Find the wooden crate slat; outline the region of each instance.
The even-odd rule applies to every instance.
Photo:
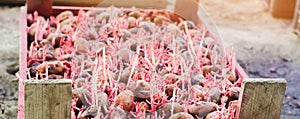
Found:
[[[270,11],[272,15],[273,16],[279,18],[283,18],[292,19],[294,15],[296,4],[297,0],[271,0],[270,3],[271,1],[270,7]]]
[[[167,1],[165,0],[53,0],[53,5],[66,6],[102,6],[100,7],[107,6],[111,6],[113,3],[115,6],[124,7],[130,7],[133,5],[135,5],[137,7],[144,8],[148,7],[153,8],[165,8],[167,4]],[[25,4],[26,2],[26,0],[1,0],[0,3],[0,4],[5,5],[16,5]],[[38,0],[36,1],[40,1],[42,0]]]
[[[281,108],[283,104],[283,101],[286,88],[286,80],[284,79],[265,79],[259,78],[255,79],[251,78],[247,78],[243,80],[242,86],[242,90],[240,94],[239,101],[237,116],[240,119],[278,119],[280,118]]]
[[[50,118],[57,119],[70,119],[71,117],[71,109],[72,93],[72,89],[71,80],[69,79],[60,79],[56,80],[26,80],[24,81],[25,101],[25,118],[28,119],[46,119]]]
[[[0,4],[3,5],[16,5],[25,4],[26,0],[0,0]]]

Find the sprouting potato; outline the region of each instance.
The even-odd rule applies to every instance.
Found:
[[[215,41],[213,38],[209,37],[205,37],[205,38],[201,40],[205,41],[203,43],[204,47],[206,47],[211,44]]]
[[[180,30],[185,30],[185,25],[187,25],[188,29],[191,29],[195,27],[195,23],[191,21],[183,21],[179,23],[178,26]]]
[[[34,24],[30,24],[32,25],[28,28],[30,28],[28,32],[30,36],[34,36],[37,29],[37,23],[32,23]]]
[[[188,107],[188,109],[189,113],[195,116],[199,116],[197,117],[201,118],[205,116],[211,112],[214,111],[218,110],[217,109],[218,105],[212,102],[198,102],[195,104],[193,104]]]
[[[112,33],[114,30],[113,26],[111,25],[113,24],[106,24],[103,26],[103,30],[104,29],[108,32],[112,34]]]
[[[98,107],[95,105],[93,105],[89,107],[80,115],[80,119],[88,119],[95,118],[97,115],[98,111]]]
[[[77,78],[75,81],[76,88],[79,88],[85,85],[86,85],[86,79],[84,78]]]
[[[220,88],[216,87],[211,88],[208,92],[210,97],[209,96],[210,101],[216,103],[220,103],[221,99],[221,92]]]
[[[115,99],[114,102],[114,106],[119,106],[126,111],[131,111],[134,105],[133,106],[134,102],[134,96],[133,92],[129,90],[124,90],[126,91],[122,91]]]
[[[164,16],[160,15],[159,15],[155,17],[153,22],[158,25],[162,24],[164,22],[168,22],[172,21],[168,18]]]
[[[235,110],[239,109],[238,108],[238,100],[233,100],[235,101],[230,101],[231,105],[230,109],[231,108]]]
[[[105,119],[125,119],[126,115],[126,112],[122,109],[118,107],[116,108],[109,114],[108,118]]]
[[[98,92],[97,96],[98,102],[98,107],[102,113],[105,113],[110,110],[108,110],[110,104],[109,99],[107,94],[103,92]]]
[[[38,66],[42,63],[37,62],[33,62],[35,63],[30,64],[30,71],[29,69],[30,75],[35,75],[37,71],[37,66]]]
[[[179,51],[184,50],[188,49],[187,48],[187,45],[185,39],[184,38],[179,36],[180,37],[176,37],[173,41],[172,39],[172,43],[173,47],[178,47],[178,49]]]
[[[151,29],[155,28],[155,24],[151,22],[143,21],[139,23],[138,28],[143,28],[145,31],[150,32],[151,32]]]
[[[141,112],[145,112],[150,109],[150,106],[145,102],[140,102],[138,106],[138,107]]]
[[[212,111],[214,112],[210,112],[205,118],[206,119],[214,119],[221,118],[218,113],[217,111]]]
[[[127,40],[126,43],[129,42],[130,42],[130,46],[129,44],[130,47],[129,47],[131,51],[136,52],[136,51],[138,47],[138,43],[135,41],[131,40]]]
[[[204,78],[203,74],[196,74],[192,76],[191,79],[191,84],[193,85],[197,85],[204,86],[205,82],[205,76]]]
[[[122,72],[120,77],[120,81],[118,82],[123,83],[127,84],[128,80],[129,77],[131,72],[131,68],[130,67],[126,67]],[[118,77],[119,76],[116,76],[116,81]]]
[[[185,112],[181,112],[177,113],[171,116],[169,119],[193,119],[195,118],[191,115]]]
[[[71,18],[73,19],[68,18],[70,19],[66,19],[58,24],[62,25],[60,26],[67,26],[68,25],[72,27],[76,26],[77,20],[76,18]]]
[[[190,94],[193,94],[194,98],[196,98],[198,100],[204,100],[205,96],[205,89],[199,85],[193,85],[191,89],[192,92],[194,92]]]
[[[70,54],[66,54],[64,55],[63,55],[61,60],[71,61],[73,57],[74,56]]]
[[[123,41],[127,41],[132,35],[133,34],[129,31],[125,29],[123,29],[120,31],[124,34],[123,35],[122,37]]]
[[[138,67],[135,69],[135,72],[137,72],[136,76],[137,74],[137,79],[142,80],[143,80],[143,78],[144,74],[148,71],[143,67]]]
[[[54,47],[54,48],[58,48],[60,45],[60,41],[62,38],[63,37],[67,36],[65,35],[60,35],[62,34],[56,35],[54,33],[50,33],[47,37],[46,39],[50,42],[51,42],[52,45],[52,40],[54,40],[54,44],[55,42]]]
[[[188,51],[184,51],[182,54],[182,56],[186,62],[190,63],[189,64],[193,62],[194,60],[195,62],[195,58],[192,54],[192,52]]]
[[[82,108],[83,106],[88,107],[90,107],[90,103],[89,105],[90,100],[90,96],[88,94],[88,90],[84,88],[77,88],[72,91],[73,98],[78,98],[78,101],[76,103],[76,107],[78,108]],[[79,112],[78,110],[74,110],[75,112],[76,118],[79,113]]]
[[[61,24],[60,30],[62,33],[67,34],[69,34],[67,33],[73,30],[72,26],[67,24],[63,24],[62,26]]]
[[[133,17],[137,19],[142,16],[144,16],[142,15],[144,14],[139,11],[133,11],[129,13],[128,16]]]
[[[231,101],[238,100],[241,88],[239,87],[232,87],[228,88],[228,93],[229,91],[228,97],[228,101]]]
[[[229,71],[229,73],[228,71],[229,75],[228,79],[229,81],[234,83],[235,82],[237,81],[236,73],[233,71]]]
[[[202,67],[202,69],[203,73],[202,73],[204,76],[205,77],[210,74],[211,74],[212,70],[212,67],[214,66],[207,65],[209,66],[206,65]]]
[[[172,114],[171,115],[172,103],[166,103],[164,104],[163,104],[157,108],[157,112],[159,116],[163,116],[164,114],[164,119],[168,119]],[[178,103],[174,103],[173,106],[173,114],[175,114],[179,112],[183,112],[184,110],[183,106]]]
[[[77,88],[72,91],[73,97],[75,98],[79,98],[78,102],[76,103],[79,105],[83,105],[88,107],[89,106],[91,105],[88,103],[90,100],[90,98],[88,94],[88,90],[84,88],[80,87],[82,88]]]
[[[167,28],[170,32],[171,34],[175,36],[179,35],[181,31],[180,30],[177,26],[173,24],[169,24],[167,27]]]
[[[166,68],[161,66],[162,65],[158,65],[156,68],[157,72],[161,75],[163,76],[164,75],[168,74],[169,72]]]
[[[108,22],[111,14],[108,12],[104,12],[96,16],[96,19],[101,23],[104,19],[107,23]]]
[[[48,79],[61,79],[65,78],[61,75],[52,74],[48,76]]]
[[[101,48],[105,48],[103,47],[107,48],[107,46],[105,42],[97,40],[93,41],[88,41],[90,42],[90,46],[91,52],[96,52]]]
[[[37,57],[40,59],[43,59],[44,55],[45,55],[46,60],[51,60],[56,59],[55,56],[55,55],[48,47],[45,52],[43,48],[40,48],[37,53]]]
[[[128,17],[127,20],[129,29],[130,28],[134,28],[136,25],[136,18],[132,17]]]
[[[129,63],[131,55],[132,55],[132,51],[130,51],[130,50],[126,48],[121,48],[123,49],[119,49],[116,53],[115,56],[122,58],[123,62],[128,63]]]
[[[179,76],[175,74],[169,73],[170,74],[165,74],[163,77],[165,83],[168,84],[173,84],[177,82],[179,78]]]
[[[44,73],[46,72],[46,68],[48,68],[49,75],[50,74],[61,74],[64,70],[65,67],[64,66],[61,62],[57,61],[54,61],[50,62],[45,62],[37,66],[37,72]],[[49,65],[48,66],[48,67],[45,66]]]
[[[64,54],[64,51],[60,48],[56,48],[55,47],[54,52],[55,57],[57,57],[61,54]]]
[[[222,71],[222,66],[218,64],[214,65],[212,68],[212,72],[219,73],[223,72]]]
[[[62,21],[69,18],[74,16],[72,12],[70,11],[64,11],[60,13],[60,14],[56,16],[56,19],[59,19],[57,20]]]
[[[43,40],[39,42],[39,44],[41,48],[44,47],[52,47],[52,43],[48,40],[47,39],[43,39]]]
[[[75,44],[74,44],[77,51],[81,53],[85,53],[88,52],[89,49],[88,44],[89,44],[87,40],[83,38],[79,38],[75,40]]]
[[[143,22],[144,21],[148,21],[151,22],[151,17],[150,17],[144,16],[146,17],[142,17]]]
[[[142,100],[149,99],[150,99],[150,89],[151,87],[149,83],[143,80],[137,80],[133,82],[132,82],[130,86],[130,89],[133,93],[135,98]]]
[[[165,92],[168,97],[168,99],[171,99],[173,97],[174,89],[178,86],[171,85],[167,85],[166,88]],[[177,96],[176,92],[175,93]],[[178,88],[177,90],[179,90]]]
[[[133,27],[135,28],[130,28],[129,31],[133,34],[137,34],[137,32],[141,29],[139,28]]]

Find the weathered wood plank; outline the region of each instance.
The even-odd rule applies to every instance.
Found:
[[[283,18],[292,19],[294,15],[296,3],[297,0],[271,0],[270,9],[270,13],[271,11],[272,16],[280,18]]]
[[[136,6],[134,7],[141,8],[158,8],[158,9],[162,8],[166,8],[167,4],[167,1],[165,0],[87,0],[89,1],[83,0],[26,0],[27,4],[28,11],[29,13],[33,13],[34,11],[38,11],[40,16],[48,17],[52,15],[52,5],[57,6],[70,6],[93,7],[108,7],[113,5],[117,7],[127,7],[125,8]]]
[[[199,21],[199,19],[197,15],[198,8],[199,6],[199,1],[201,0],[176,0],[175,5],[174,11],[175,13],[180,15],[186,19],[193,20],[191,21],[197,22],[198,19]],[[187,7],[188,5],[188,9]]]
[[[166,0],[104,0],[104,1],[100,3],[100,2],[94,5],[102,7],[107,7],[113,5],[119,7],[130,7],[134,6],[140,8],[166,8],[167,2]],[[97,1],[102,1],[103,0],[99,0]],[[60,0],[62,1],[64,0]]]
[[[285,79],[263,79],[259,78],[255,79],[251,78],[247,78],[243,80],[242,86],[242,90],[240,94],[237,116],[240,119],[280,119],[281,108],[283,103],[284,96],[286,88],[286,83]]]
[[[28,119],[70,119],[71,117],[71,109],[72,93],[71,80],[69,79],[63,79],[59,80],[26,80],[24,81],[25,99],[25,118]]]
[[[52,14],[52,2],[53,4],[52,0],[27,0],[27,9],[29,13],[32,13],[36,11],[40,14],[39,15],[46,17],[50,17]]]
[[[25,4],[26,0],[0,0],[0,5],[20,5]]]
[[[293,28],[297,30],[299,33],[300,27],[300,21],[299,17],[300,11],[300,0],[296,0],[296,4],[294,12],[292,24]]]
[[[134,5],[135,6],[141,8],[165,8],[167,4],[167,1],[165,0],[53,0],[53,5],[60,6],[86,6],[84,7],[93,6],[99,6],[104,7],[113,5],[120,7],[130,7]],[[26,0],[1,0],[0,3],[1,4],[12,5],[16,5],[25,4]],[[42,0],[38,0],[36,1],[40,1]]]

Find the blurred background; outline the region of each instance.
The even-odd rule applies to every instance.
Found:
[[[300,39],[298,35],[299,29],[297,23],[298,13],[297,0],[200,0],[200,2],[207,11],[207,12],[217,26],[223,40],[224,45],[228,48],[233,47],[237,60],[250,77],[277,78],[285,78],[288,84],[283,105],[281,116],[282,119],[300,119]],[[19,26],[20,6],[25,5],[25,0],[1,0],[0,3],[0,119],[12,119],[16,118],[17,111],[18,89],[18,82],[14,73],[18,72],[19,48],[20,31]]]

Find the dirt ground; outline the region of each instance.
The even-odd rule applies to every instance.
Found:
[[[217,26],[222,37],[224,43],[227,48],[233,47],[238,61],[248,74],[250,77],[273,78],[285,78],[287,81],[287,88],[281,118],[286,119],[296,119],[300,118],[300,79],[297,77],[300,77],[300,40],[297,36],[293,34],[292,24],[292,20],[278,19],[272,17],[263,3],[263,0],[202,0],[203,5]]]
[[[224,44],[228,48],[233,47],[238,61],[248,74],[251,77],[274,78],[286,78],[288,85],[282,110],[282,119],[295,119],[300,118],[300,85],[300,79],[297,78],[300,77],[300,40],[297,36],[293,34],[293,30],[291,27],[292,20],[278,19],[274,18],[268,13],[266,8],[261,0],[201,0],[202,4],[207,10],[208,13],[216,24],[223,39]],[[16,118],[17,106],[17,87],[18,81],[11,80],[15,78],[14,74],[18,71],[19,36],[19,16],[20,12],[18,7],[8,7],[2,6],[0,9],[0,88],[0,119],[12,118],[12,119]]]

